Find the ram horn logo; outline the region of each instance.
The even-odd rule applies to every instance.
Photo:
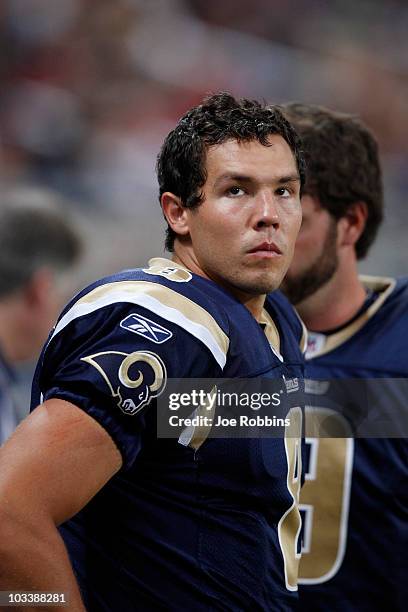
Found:
[[[116,351],[107,351],[85,357],[80,360],[90,363],[99,373],[108,386],[112,396],[117,400],[117,404],[124,413],[130,415],[136,414],[154,398],[160,395],[165,387],[167,379],[166,368],[161,358],[156,354],[149,351],[137,351],[129,354]]]

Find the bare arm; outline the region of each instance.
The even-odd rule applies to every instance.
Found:
[[[35,410],[17,429],[13,435],[0,450],[0,590],[48,591],[66,593],[70,611],[79,612],[85,610],[63,541],[56,527],[79,511],[121,467],[122,460],[119,452],[111,438],[99,424],[79,408],[63,400],[51,399]],[[51,609],[34,607],[33,611]],[[32,609],[24,607],[25,612]]]

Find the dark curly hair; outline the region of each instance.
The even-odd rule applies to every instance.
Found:
[[[181,119],[174,130],[168,134],[160,151],[157,162],[157,172],[161,198],[162,194],[168,190],[180,198],[184,207],[193,208],[202,203],[204,197],[201,189],[206,181],[206,152],[211,145],[219,145],[229,140],[245,141],[258,140],[263,146],[268,146],[268,137],[272,134],[277,134],[283,137],[290,147],[294,155],[299,173],[302,188],[305,180],[305,165],[298,136],[295,131],[277,107],[266,105],[254,100],[244,99],[237,100],[229,93],[219,93],[205,98],[202,104],[189,110]],[[166,232],[166,247],[168,251],[173,251],[176,234],[169,226]]]
[[[307,169],[304,193],[308,193],[318,199],[320,203],[334,218],[339,219],[346,215],[348,208],[355,202],[362,201],[366,203],[368,211],[366,225],[355,247],[358,259],[364,258],[374,240],[383,217],[383,191],[382,176],[377,143],[373,135],[360,119],[355,116],[333,111],[320,106],[297,103],[289,103],[280,107],[285,116],[294,126],[301,138],[305,155]]]

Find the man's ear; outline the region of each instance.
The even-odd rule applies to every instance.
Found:
[[[164,215],[169,225],[174,232],[179,235],[184,236],[188,235],[189,231],[187,209],[182,204],[181,199],[177,196],[170,192],[164,192],[161,197],[161,204]]]
[[[46,304],[50,301],[50,294],[53,290],[54,274],[50,268],[44,266],[36,270],[31,277],[24,288],[24,299],[27,306],[30,310],[35,311],[42,310]]]
[[[362,201],[358,201],[349,206],[345,215],[338,220],[338,230],[339,246],[353,246],[356,244],[364,230],[366,224],[368,213],[367,204]]]

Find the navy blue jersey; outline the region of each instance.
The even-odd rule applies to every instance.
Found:
[[[304,548],[300,568],[299,609],[314,611],[402,611],[408,608],[408,444],[407,439],[354,438],[310,438],[305,485],[300,496],[304,517]],[[367,379],[391,379],[408,378],[408,281],[362,277],[364,284],[377,294],[370,307],[348,326],[330,335],[311,333],[307,355],[306,376],[312,379],[321,379],[311,384],[310,403],[321,410],[332,409],[329,386],[338,384],[333,379],[365,379],[362,386],[370,384]],[[344,413],[336,417],[345,436],[351,426]],[[355,416],[361,409],[358,392],[348,408]],[[383,393],[379,401],[395,401],[390,394]],[[387,386],[387,380],[377,382]]]
[[[80,293],[64,310],[40,359],[33,391],[33,406],[43,399],[62,398],[83,409],[105,428],[121,452],[124,466],[78,514],[60,527],[88,610],[93,611],[130,612],[136,610],[291,610],[296,599],[297,539],[300,529],[300,515],[295,501],[301,475],[299,441],[293,438],[233,439],[181,439],[158,439],[155,405],[169,378],[259,378],[302,379],[301,324],[282,296],[268,296],[261,326],[241,303],[219,286],[168,260],[154,259],[148,269],[129,271],[101,280]]]

